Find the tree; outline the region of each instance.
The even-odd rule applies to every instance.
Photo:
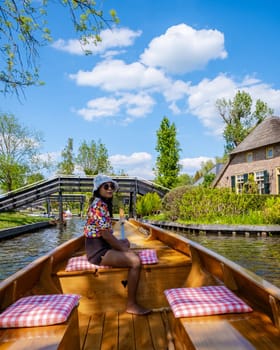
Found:
[[[24,0],[20,1],[12,0],[6,0],[0,2],[0,30],[1,34],[0,41],[1,64],[0,73],[1,91],[7,93],[15,92],[18,93],[18,89],[22,89],[27,86],[39,84],[39,77],[37,60],[38,58],[38,48],[48,43],[52,40],[51,35],[51,31],[47,24],[48,6],[51,1],[45,0],[40,1]],[[56,2],[70,12],[69,13],[74,29],[79,36],[82,45],[93,41],[95,43],[101,41],[100,32],[105,25],[107,26],[111,23],[117,23],[118,19],[114,10],[110,10],[110,18],[106,21],[102,11],[98,10],[95,0],[59,0]],[[84,52],[89,54],[89,51]]]
[[[32,172],[38,170],[44,164],[40,162],[38,155],[40,146],[42,141],[41,135],[37,132],[32,131],[25,127],[20,125],[18,121],[13,115],[5,114],[1,114],[0,117],[0,185],[3,190],[10,191],[24,185],[27,177],[31,175]]]
[[[200,178],[205,176],[214,166],[215,165],[212,160],[209,160],[205,162],[201,162],[201,166],[200,170],[196,171],[194,178],[195,182],[200,179]]]
[[[69,175],[73,175],[75,167],[73,149],[73,140],[72,138],[68,138],[67,144],[66,146],[61,153],[62,160],[63,161],[58,164],[58,173],[60,174]]]
[[[167,117],[164,117],[162,121],[159,129],[157,132],[157,141],[156,150],[159,154],[156,161],[156,169],[154,169],[156,176],[155,181],[159,184],[163,186],[168,188],[172,188],[176,186],[178,177],[181,167],[179,163],[179,152],[181,151],[179,147],[179,143],[176,138],[177,134],[176,127],[174,123],[170,124],[170,122]]]
[[[152,215],[155,214],[160,211],[161,207],[161,200],[158,194],[154,192],[150,192],[142,196],[137,198],[136,205],[136,207],[137,215],[142,216]]]
[[[95,175],[99,173],[111,173],[112,169],[108,156],[108,152],[104,144],[99,140],[97,144],[93,139],[88,145],[86,141],[83,141],[79,148],[78,153],[76,160],[77,163],[82,169],[86,175]]]
[[[233,100],[223,98],[216,101],[216,107],[225,124],[223,135],[226,143],[225,148],[225,153],[227,154],[231,152],[236,146],[242,142],[255,126],[262,122],[264,118],[273,114],[273,110],[264,102],[258,99],[256,102],[254,111],[252,111],[252,104],[253,104],[251,96],[247,93],[243,91],[238,91]]]
[[[180,174],[178,177],[177,186],[183,186],[192,185],[193,183],[193,177],[187,174]]]

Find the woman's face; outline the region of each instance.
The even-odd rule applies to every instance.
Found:
[[[108,199],[113,197],[113,193],[115,189],[115,187],[114,183],[110,182],[106,182],[100,186],[99,192],[101,196]]]

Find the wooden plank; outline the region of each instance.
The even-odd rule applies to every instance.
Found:
[[[89,326],[87,334],[84,345],[82,349],[83,350],[100,350],[101,348],[103,333],[103,328],[104,320],[105,316],[103,312],[99,314],[93,314],[91,317]]]
[[[166,334],[167,329],[166,329],[163,321],[161,312],[154,312],[147,316],[153,345],[155,350],[166,350],[167,348],[167,332]]]
[[[261,349],[278,350],[280,347],[280,331],[275,328],[270,318],[266,315],[261,312],[257,311],[253,311],[249,317],[239,317],[238,321],[234,320],[230,320],[231,325],[238,330],[240,334],[248,339],[251,343],[255,349]]]
[[[91,319],[91,316],[80,313],[79,314],[79,321],[80,339],[80,349],[83,349],[85,342],[86,342],[87,334]]]
[[[102,345],[100,349],[103,350],[118,350],[118,313],[113,311],[106,312],[105,319],[103,330],[103,336]]]
[[[119,316],[119,350],[123,349],[136,350],[135,343],[134,327],[133,322],[133,316],[129,314],[125,313],[120,313]]]
[[[239,332],[234,329],[231,324],[226,321],[220,321],[214,322],[199,322],[183,323],[187,333],[191,340],[196,350],[237,350],[235,349],[251,350],[255,349],[244,337],[240,336]]]
[[[150,333],[149,325],[148,320],[146,316],[139,316],[133,315],[134,328],[135,334],[136,344],[136,348],[137,350],[141,350],[154,349]]]

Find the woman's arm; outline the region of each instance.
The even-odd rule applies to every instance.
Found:
[[[101,235],[103,238],[103,239],[107,241],[113,249],[121,251],[128,251],[129,249],[129,244],[124,241],[119,240],[112,234],[110,230],[100,230]]]

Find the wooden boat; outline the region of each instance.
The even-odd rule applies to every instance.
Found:
[[[65,349],[69,350],[90,349],[121,349],[146,349],[211,349],[215,350],[242,349],[280,349],[280,290],[249,271],[192,241],[178,235],[145,223],[131,219],[125,222],[125,233],[135,250],[152,249],[156,251],[158,260],[157,264],[143,265],[138,291],[138,302],[146,307],[152,308],[153,312],[145,316],[130,315],[125,312],[126,294],[125,282],[128,269],[120,268],[110,268],[76,271],[65,271],[70,258],[84,256],[84,238],[80,236],[65,243],[0,283],[0,305],[1,311],[5,310],[23,296],[47,294],[77,294],[81,296],[78,306],[74,307],[66,322],[60,324],[37,327],[5,328],[0,329],[0,349]],[[253,309],[251,312],[233,313],[186,317],[175,317],[164,291],[177,288],[202,290],[206,286],[224,286]],[[115,223],[115,234],[121,234],[120,224]]]

